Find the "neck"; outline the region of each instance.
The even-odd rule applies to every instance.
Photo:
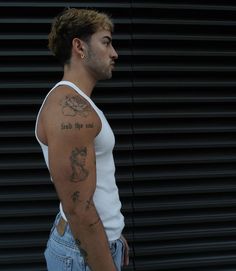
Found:
[[[83,67],[80,67],[82,66],[75,68],[74,66],[72,69],[71,65],[65,65],[64,68],[64,74],[62,80],[70,81],[80,88],[86,95],[90,97],[95,86],[97,81],[89,75]]]

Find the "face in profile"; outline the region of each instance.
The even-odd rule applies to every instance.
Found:
[[[101,30],[92,35],[87,47],[87,55],[85,59],[85,66],[96,80],[103,80],[110,79],[112,76],[112,72],[114,68],[118,55],[112,45],[112,41],[111,32],[106,30]]]

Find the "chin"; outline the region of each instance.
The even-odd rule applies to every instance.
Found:
[[[101,76],[99,80],[107,80],[112,78],[112,73],[108,74],[106,74],[102,76]]]

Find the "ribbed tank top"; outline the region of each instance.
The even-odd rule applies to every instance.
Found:
[[[48,154],[48,146],[42,143],[37,136],[37,126],[40,113],[47,98],[52,91],[57,87],[61,85],[66,85],[72,88],[80,95],[88,101],[100,118],[102,125],[100,132],[95,138],[94,142],[96,159],[96,188],[93,199],[98,213],[103,223],[103,225],[109,241],[115,240],[119,238],[124,226],[124,218],[121,212],[121,204],[115,178],[115,168],[113,156],[113,150],[115,142],[114,135],[103,113],[87,95],[71,82],[67,81],[59,81],[49,92],[45,98],[40,109],[36,120],[35,131],[35,135],[42,149],[46,164],[50,173]],[[64,219],[67,220],[61,203],[59,204],[60,212]]]

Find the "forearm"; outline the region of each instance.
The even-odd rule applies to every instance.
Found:
[[[117,271],[113,261],[110,250],[109,245],[105,231],[102,222],[97,214],[96,210],[87,210],[86,214],[81,215],[75,212],[68,215],[68,221],[73,235],[80,250],[82,255],[92,271]]]

